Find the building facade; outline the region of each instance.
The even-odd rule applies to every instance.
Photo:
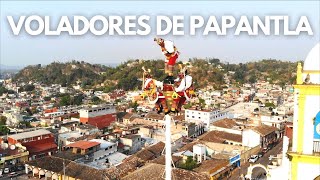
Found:
[[[185,120],[188,122],[203,122],[206,129],[207,131],[209,128],[211,123],[218,120],[223,119],[227,117],[227,113],[225,112],[220,112],[220,110],[207,110],[197,109],[191,108],[193,109],[186,109],[185,112]]]
[[[97,127],[100,129],[106,128],[106,127],[110,126],[110,124],[116,121],[116,111],[114,107],[97,107],[93,108],[89,108],[81,109],[80,112],[80,122],[84,124],[89,124]]]
[[[300,62],[297,68],[297,76],[296,85],[294,85],[294,110],[293,129],[292,150],[287,153],[289,157],[291,170],[289,175],[291,180],[304,179],[315,179],[320,177],[320,173],[319,169],[320,165],[320,60],[319,56],[320,52],[319,42],[309,53],[305,61],[303,68]]]
[[[20,144],[26,147],[26,148],[29,152],[29,160],[31,160],[48,155],[50,155],[56,152],[57,152],[57,146],[55,143],[54,135],[49,131],[44,129],[40,129],[38,130],[10,135],[8,137],[8,141],[9,145],[13,145]]]

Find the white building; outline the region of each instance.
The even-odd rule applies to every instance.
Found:
[[[198,163],[202,163],[201,162],[206,160],[206,146],[202,144],[197,144],[193,146],[193,159],[197,159]]]
[[[109,142],[105,140],[99,139],[93,139],[88,141],[96,142],[100,143],[100,150],[99,150],[95,152],[94,153],[94,159],[100,159],[101,157],[105,157],[110,155],[116,152],[117,152],[117,144],[112,142]]]
[[[128,151],[128,154],[133,154],[140,150],[141,149],[143,144],[142,139],[140,135],[136,135],[132,134],[131,135],[127,135],[120,138],[120,142],[124,145],[125,145],[125,148],[124,149]]]
[[[243,146],[251,147],[252,148],[257,146],[260,145],[260,134],[250,129],[247,129],[242,132],[242,142]]]
[[[247,128],[242,131],[242,145],[245,146],[251,147],[255,147],[259,145],[262,147],[266,147],[270,144],[277,140],[277,133],[278,129],[274,127],[261,124],[262,125]]]
[[[227,112],[220,112],[220,110],[210,110],[192,109],[186,109],[185,112],[185,120],[188,122],[195,122],[195,123],[199,122],[203,122],[205,126],[206,130],[210,129],[209,128],[211,123],[218,120],[223,119],[227,117]]]

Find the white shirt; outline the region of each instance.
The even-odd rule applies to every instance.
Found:
[[[186,75],[186,77],[182,79],[180,84],[179,87],[175,88],[176,93],[177,92],[181,92],[184,91],[189,88],[192,84],[192,77],[188,75]]]
[[[174,51],[174,43],[173,42],[169,40],[165,40],[164,43],[164,47],[168,53],[173,53]]]

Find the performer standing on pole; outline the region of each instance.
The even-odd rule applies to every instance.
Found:
[[[165,73],[169,76],[165,79],[168,79],[172,84],[173,82],[173,72],[176,61],[179,55],[179,52],[178,52],[176,47],[175,47],[173,42],[169,40],[165,40],[161,38],[154,38],[154,39],[161,48],[162,53],[164,54],[166,58],[165,63]]]

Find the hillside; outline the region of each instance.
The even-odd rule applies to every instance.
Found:
[[[28,81],[40,82],[46,84],[60,84],[64,86],[74,84],[78,81],[80,81],[85,84],[91,82],[93,78],[98,80],[101,78],[100,73],[106,70],[105,66],[91,64],[83,62],[73,61],[66,63],[54,62],[50,64],[45,66],[41,66],[41,64],[37,65],[28,66],[19,71],[15,76],[13,80],[21,82],[30,82]]]
[[[130,60],[115,67],[109,67],[102,65],[91,64],[83,62],[74,61],[66,63],[55,62],[43,67],[41,65],[29,66],[21,70],[14,78],[13,80],[27,82],[32,81],[37,82],[41,82],[45,84],[60,84],[64,86],[69,86],[78,84],[85,88],[94,88],[108,92],[114,89],[119,88],[126,90],[141,88],[142,67],[150,68],[152,75],[158,79],[163,79],[165,76],[163,69],[164,64],[162,60]],[[261,61],[236,64],[225,63],[221,63],[219,59],[195,59],[189,59],[188,65],[190,73],[193,77],[196,87],[200,88],[210,84],[216,89],[221,89],[225,83],[225,77],[228,77],[232,84],[253,83],[259,80],[264,80],[272,83],[284,85],[285,84],[291,84],[294,82],[297,63],[289,62],[285,62],[277,60],[263,60]]]

